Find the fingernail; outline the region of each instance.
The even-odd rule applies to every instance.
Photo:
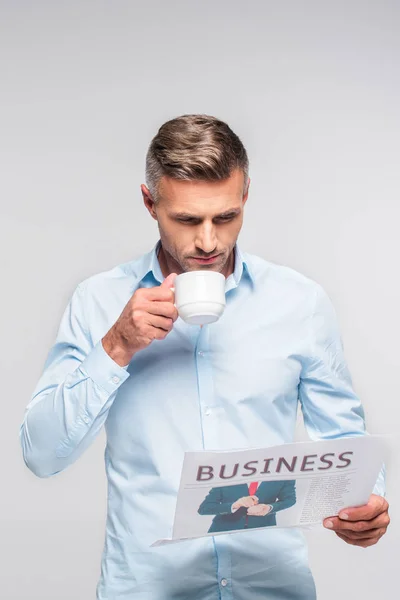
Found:
[[[349,517],[347,513],[340,513],[339,515],[339,519],[340,518],[344,520],[348,520]]]
[[[324,522],[324,526],[327,528],[333,528],[333,522],[329,520]]]

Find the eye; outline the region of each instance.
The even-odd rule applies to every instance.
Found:
[[[193,224],[197,222],[195,219],[187,219],[183,218],[181,219],[177,219],[178,222],[188,224]]]
[[[226,222],[230,221],[234,219],[236,215],[228,215],[226,216],[217,218],[217,221]]]

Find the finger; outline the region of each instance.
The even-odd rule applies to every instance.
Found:
[[[246,499],[246,507],[252,507],[256,505],[256,503],[253,499],[249,497],[249,498]]]
[[[355,539],[353,540],[362,539],[368,539],[374,537],[380,538],[386,532],[386,528],[376,528],[378,529],[373,529],[365,531],[350,531],[352,530],[344,531],[335,532],[349,539]]]
[[[265,506],[263,505],[258,505],[253,508],[254,512],[252,513],[258,516],[263,516],[265,513]]]
[[[385,498],[378,495],[372,494],[369,499],[368,503],[362,506],[358,507],[347,508],[340,511],[339,516],[342,519],[351,521],[370,520],[374,518],[378,515],[388,510],[388,504]]]
[[[167,318],[160,316],[155,315],[151,315],[149,318],[149,324],[156,328],[158,328],[168,332],[172,330],[173,324],[173,320],[169,318]]]
[[[379,538],[377,538],[373,537],[360,540],[356,540],[347,538],[347,537],[340,533],[336,533],[337,536],[344,540],[348,544],[366,548],[375,544],[379,541]]]
[[[252,506],[254,507],[249,507],[247,511],[248,514],[253,516],[257,516],[261,513],[260,512],[257,508],[258,507]]]
[[[165,286],[160,285],[149,288],[139,288],[136,292],[136,297],[139,299],[143,298],[143,299],[151,301],[163,301],[172,303],[174,300],[174,293],[172,290]]]
[[[168,334],[170,332],[161,328],[153,327],[151,327],[149,333],[148,337],[152,340],[164,340]]]
[[[143,306],[143,310],[151,314],[155,315],[159,315],[167,318],[171,318],[175,321],[178,317],[178,312],[175,306],[170,302],[157,301],[159,302],[148,302]]]
[[[170,289],[174,284],[175,279],[177,275],[176,273],[170,273],[164,280],[161,284],[160,288],[165,288]]]
[[[350,521],[343,520],[337,517],[331,517],[324,521],[324,526],[335,531],[367,531],[373,529],[377,529],[382,527],[386,527],[390,524],[390,519],[388,513],[385,513],[374,518],[370,520]]]

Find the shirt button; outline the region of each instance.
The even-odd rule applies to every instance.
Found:
[[[207,407],[205,410],[205,415],[208,416],[211,414],[211,410]]]
[[[112,380],[114,383],[118,383],[120,380],[120,378],[116,376],[115,375],[112,379]]]
[[[202,351],[198,351],[198,355],[202,357],[204,356],[204,352]]]
[[[84,416],[82,417],[84,422],[87,423],[89,423],[89,418],[86,416]]]
[[[226,587],[228,583],[227,579],[223,578],[220,583],[221,583],[221,586]]]

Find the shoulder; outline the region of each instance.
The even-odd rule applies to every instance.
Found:
[[[289,266],[266,260],[258,255],[242,252],[243,258],[248,265],[256,286],[262,292],[264,289],[277,294],[282,294],[286,295],[292,293],[299,295],[303,298],[309,298],[312,302],[316,298],[318,294],[324,293],[323,287],[317,281],[301,272]]]
[[[140,281],[141,277],[141,268],[143,257],[140,257],[133,260],[122,263],[91,275],[78,282],[77,289],[81,295],[95,297],[99,299],[110,294],[124,295],[133,293],[134,289]]]
[[[278,310],[280,315],[291,316],[294,322],[311,319],[313,325],[320,335],[339,336],[339,321],[337,311],[330,295],[323,285],[312,278],[291,267],[266,260],[258,256],[247,254],[248,259],[251,266],[255,284],[254,289],[257,302],[261,302],[263,306],[274,310]]]

